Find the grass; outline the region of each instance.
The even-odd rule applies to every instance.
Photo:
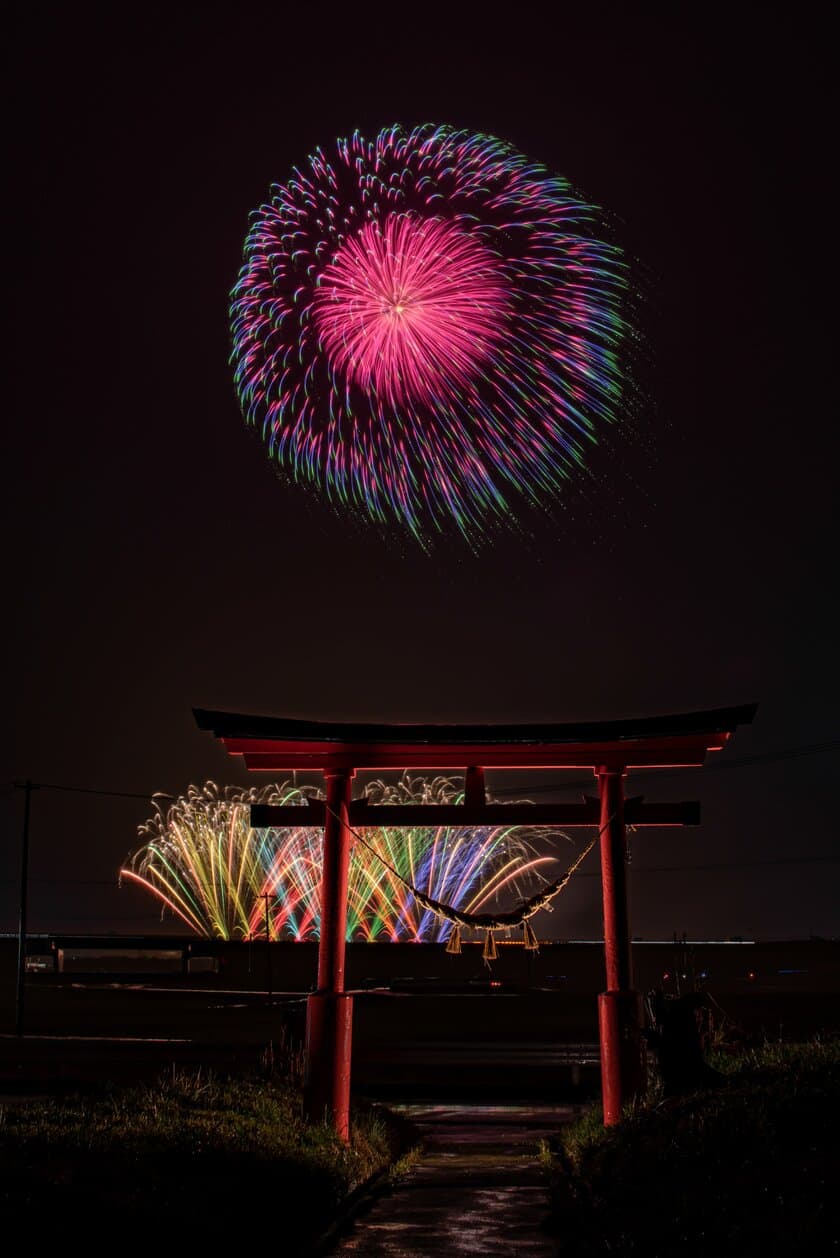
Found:
[[[268,1229],[272,1251],[289,1258],[322,1233],[344,1198],[372,1175],[390,1166],[407,1148],[406,1126],[385,1111],[369,1108],[354,1111],[350,1145],[342,1144],[327,1127],[302,1121],[300,1091],[285,1080],[273,1078],[222,1079],[209,1074],[174,1072],[156,1083],[85,1096],[38,1102],[0,1111],[0,1216],[32,1228],[58,1227],[68,1239],[118,1224],[121,1236],[177,1236],[194,1241],[238,1237],[252,1243]]]
[[[733,1056],[721,1054],[710,1063],[726,1075],[718,1088],[667,1100],[656,1085],[616,1129],[604,1130],[598,1106],[564,1131],[552,1148],[544,1147],[542,1156],[551,1182],[554,1228],[564,1252],[583,1258],[594,1255],[697,1258],[753,1255],[820,1255],[840,1251],[840,1221],[836,1200],[840,1155],[836,1131],[840,1120],[840,1040],[796,1045],[773,1044]]]

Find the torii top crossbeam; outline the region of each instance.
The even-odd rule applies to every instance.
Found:
[[[585,723],[513,725],[346,724],[193,709],[198,727],[219,737],[231,755],[242,756],[248,769],[262,771],[305,769],[425,769],[462,768],[473,765],[505,769],[607,767],[619,768],[701,766],[708,751],[721,750],[738,725],[752,722],[757,704],[687,714]]]

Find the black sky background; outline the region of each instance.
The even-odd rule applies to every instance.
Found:
[[[16,278],[7,306],[13,351],[6,430],[8,749],[2,776],[134,792],[178,791],[194,780],[245,781],[246,775],[193,726],[191,705],[346,720],[555,721],[656,714],[759,700],[757,723],[738,734],[725,759],[837,739],[835,482],[837,465],[831,242],[836,236],[827,29],[817,8],[625,6],[484,6],[38,5],[17,6],[9,48],[7,254]],[[228,365],[227,296],[237,272],[249,211],[319,142],[393,123],[448,122],[500,135],[566,177],[605,210],[632,263],[645,345],[635,367],[644,398],[638,414],[593,454],[589,481],[572,488],[553,519],[532,516],[473,555],[455,535],[427,555],[395,534],[387,542],[282,485],[239,414]],[[835,752],[643,785],[650,798],[702,798],[705,824],[699,831],[644,831],[634,839],[633,932],[798,936],[840,933],[837,863],[749,864],[836,854]],[[42,792],[34,798],[32,928],[154,929],[156,913],[138,894],[109,887],[149,807],[139,801]],[[0,929],[13,927],[21,792],[0,799],[4,832]],[[551,931],[569,937],[599,932],[597,884],[589,877],[570,890]],[[684,864],[686,872],[641,873],[641,869]]]

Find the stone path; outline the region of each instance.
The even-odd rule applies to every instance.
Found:
[[[557,1245],[540,1227],[548,1208],[545,1182],[537,1157],[538,1141],[575,1116],[573,1106],[532,1107],[518,1106],[393,1106],[413,1121],[423,1134],[426,1152],[418,1164],[391,1190],[379,1198],[332,1250],[333,1258],[415,1258],[471,1255],[534,1258],[555,1258]]]

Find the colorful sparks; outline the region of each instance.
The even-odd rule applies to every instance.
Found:
[[[572,193],[568,184],[494,137],[428,125],[407,132],[398,126],[381,131],[372,142],[356,133],[328,155],[319,149],[254,213],[231,309],[235,381],[246,420],[261,432],[272,458],[294,479],[321,491],[332,504],[360,512],[380,525],[400,520],[421,541],[451,520],[471,539],[511,510],[514,497],[549,505],[603,425],[615,419],[622,386],[617,354],[623,335],[624,270],[619,249],[597,238],[597,212]]]
[[[265,933],[265,898],[267,894],[270,937],[307,940],[318,937],[322,831],[308,827],[252,830],[249,809],[251,803],[304,804],[316,791],[287,784],[222,791],[210,781],[202,788],[194,787],[164,811],[162,807],[138,830],[143,844],[120,876],[144,887],[198,935],[228,939],[259,936]],[[405,881],[426,894],[468,912],[477,912],[507,890],[519,894],[521,881],[555,859],[539,856],[518,826],[448,828],[366,828],[364,838]],[[447,938],[452,926],[418,905],[403,883],[372,853],[356,843],[350,863],[347,940],[427,941]],[[429,780],[403,777],[397,784],[371,783],[365,792],[372,803],[455,803],[461,798],[459,785],[444,776]]]

